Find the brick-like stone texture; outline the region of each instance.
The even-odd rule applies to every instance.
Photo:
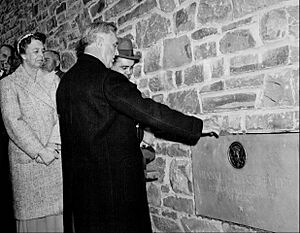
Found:
[[[254,12],[264,8],[269,7],[276,4],[286,0],[250,0],[252,1],[244,0],[233,0],[232,2],[234,7],[234,11],[233,9],[235,19],[236,18],[239,18]]]
[[[195,114],[200,113],[200,107],[199,100],[197,96],[197,92],[194,90],[186,90],[188,91],[183,91],[174,93],[170,93],[167,98],[167,102],[170,107],[179,111],[186,113],[190,113]]]
[[[119,1],[104,13],[104,16],[106,21],[110,21],[111,18],[116,17],[124,13],[128,10],[129,10],[133,7],[140,2],[142,1],[138,0],[127,0],[125,1]]]
[[[237,51],[244,50],[246,49],[255,47],[256,43],[254,39],[249,30],[243,29],[244,30],[239,30],[227,32],[220,42],[220,50],[223,54],[230,53]]]
[[[193,191],[192,187],[191,170],[191,165],[189,161],[179,160],[173,160],[170,165],[170,183],[172,188],[175,193],[179,193],[188,195],[192,195],[192,191]]]
[[[232,8],[231,1],[227,0],[213,0],[215,1],[207,0],[199,0],[199,5],[197,17],[199,23],[203,24],[217,22],[223,22],[232,19]]]
[[[164,50],[163,54],[163,68],[166,69],[179,67],[183,65],[188,64],[192,61],[191,46],[189,38],[185,35],[178,38],[170,39],[165,39],[164,42],[163,46]]]
[[[262,87],[264,83],[264,74],[258,74],[260,75],[249,76],[233,78],[225,80],[226,89],[230,89],[252,87]]]
[[[236,74],[254,71],[259,70],[261,65],[259,64],[258,55],[256,54],[250,54],[248,55],[243,55],[232,57],[230,60],[230,73],[232,74]]]
[[[177,213],[172,211],[165,210],[163,211],[162,212],[162,216],[165,217],[172,219],[177,220],[178,216]]]
[[[177,211],[184,212],[190,214],[191,214],[194,212],[193,209],[193,201],[190,199],[183,198],[170,196],[163,199],[163,205]]]
[[[211,92],[224,90],[224,82],[222,81],[217,81],[217,82],[209,84],[206,85],[201,88],[200,93],[202,93]]]
[[[299,5],[297,6],[291,6],[287,8],[288,15],[289,15],[288,19],[289,23],[289,35],[290,35],[296,39],[299,39]]]
[[[224,59],[222,58],[214,61],[210,61],[209,67],[210,65],[211,78],[221,78],[224,74]]]
[[[202,104],[203,112],[207,113],[208,112],[229,111],[231,111],[239,109],[253,109],[255,105],[256,96],[257,96],[255,92],[252,92],[248,93],[240,93],[223,95],[219,96],[210,97],[202,97]]]
[[[286,13],[284,9],[277,9],[266,13],[262,18],[260,24],[260,31],[262,39],[266,41],[276,40],[284,38],[287,34],[288,28],[288,23]]]
[[[140,17],[145,14],[149,13],[149,11],[150,11],[157,6],[156,0],[146,0],[146,1],[142,3],[135,8],[129,13],[125,15],[120,17],[118,20],[118,25],[120,25],[137,18]]]
[[[179,144],[171,144],[171,145],[167,147],[167,154],[171,157],[189,157],[189,150],[185,148],[180,147]]]
[[[186,217],[182,218],[181,222],[186,233],[187,232],[222,232],[222,227],[220,222],[215,222],[217,221],[212,222],[207,219],[185,218]]]
[[[278,73],[273,74],[269,74],[266,76],[263,101],[263,105],[264,107],[285,106],[290,106],[294,105],[293,92],[292,83],[291,81],[293,77],[293,72],[290,70],[284,70],[286,71],[281,71]]]
[[[274,49],[272,49],[268,51],[263,54],[262,68],[267,68],[282,65],[284,65],[288,63],[289,51],[289,47],[287,46],[283,46],[285,47],[281,47]]]
[[[160,46],[157,46],[150,48],[147,52],[144,59],[144,72],[147,73],[148,73],[160,70],[161,68],[160,62],[161,58],[161,51],[162,51]]]
[[[292,86],[293,85],[295,105],[298,106],[299,106],[299,67],[297,70],[293,70],[292,73],[292,78],[293,82]]]
[[[208,42],[194,47],[194,56],[195,60],[201,60],[217,56],[217,53],[216,42]]]
[[[160,9],[165,12],[167,13],[172,12],[173,12],[174,8],[175,10],[176,5],[174,0],[159,0]]]
[[[182,232],[179,226],[175,221],[167,219],[168,218],[164,218],[158,217],[153,215],[152,218],[154,224],[157,229],[162,232]]]
[[[203,66],[201,65],[194,65],[184,70],[184,84],[188,85],[192,85],[196,84],[201,83],[204,81]]]
[[[99,0],[99,1],[90,7],[90,13],[92,17],[95,17],[96,15],[101,13],[105,6],[105,0]]]
[[[162,183],[164,179],[166,168],[166,162],[164,158],[158,157],[154,160],[154,161],[149,164],[148,163],[147,169],[152,170],[156,170],[159,174],[157,182]]]
[[[222,26],[222,32],[223,32],[235,29],[241,27],[239,26],[243,26],[249,24],[253,22],[253,17],[248,17],[250,18],[243,19],[229,24],[224,26]]]
[[[292,112],[286,112],[282,113],[270,113],[263,115],[255,115],[247,116],[246,119],[246,129],[249,130],[263,130],[268,131],[273,130],[271,131],[278,130],[288,130],[293,129],[293,117],[294,113]]]
[[[217,34],[218,32],[217,28],[209,27],[211,28],[202,28],[195,31],[191,34],[191,38],[194,40],[200,40],[206,37]]]
[[[194,29],[195,27],[195,23],[194,18],[195,20],[196,7],[196,3],[194,2],[186,8],[182,9],[181,9],[174,14],[174,18],[175,28],[177,33],[186,31],[190,31]]]
[[[136,28],[136,35],[137,35],[136,39],[138,47],[139,48],[145,48],[149,47],[154,44],[159,40],[165,37],[169,32],[170,25],[170,21],[166,18],[162,17],[162,16],[157,14],[153,14],[150,18],[146,20],[142,20],[142,21],[137,23]]]
[[[147,190],[148,203],[151,205],[159,207],[160,205],[161,207],[161,193],[157,185],[151,183],[148,187]]]
[[[64,52],[61,56],[62,69],[66,70],[70,68],[75,62],[76,59],[75,58],[73,54],[69,52]]]
[[[173,83],[172,72],[168,71],[165,73],[160,75],[154,76],[155,77],[149,79],[149,89],[153,92],[163,91],[172,90],[174,87]]]

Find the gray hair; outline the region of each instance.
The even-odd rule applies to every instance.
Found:
[[[117,28],[113,22],[107,22],[101,21],[99,22],[94,22],[87,26],[87,27],[83,33],[81,38],[78,43],[76,47],[76,52],[77,56],[83,53],[86,47],[94,42],[95,42],[98,33],[103,33],[107,34],[112,33],[116,33],[117,29]]]

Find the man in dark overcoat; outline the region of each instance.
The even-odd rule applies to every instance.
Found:
[[[57,104],[60,122],[62,145],[62,159],[64,194],[64,224],[65,232],[70,232],[73,227],[76,233],[96,233],[143,233],[152,232],[144,177],[142,156],[136,130],[135,122],[139,122],[150,128],[156,137],[192,145],[196,144],[202,133],[203,121],[193,116],[187,116],[149,98],[143,98],[137,87],[124,76],[110,69],[115,55],[117,55],[117,44],[116,29],[114,25],[106,22],[96,22],[87,27],[81,38],[78,49],[79,56],[76,63],[64,76],[59,85],[57,93]]]

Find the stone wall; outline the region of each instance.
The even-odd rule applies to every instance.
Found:
[[[216,122],[229,132],[254,132],[299,131],[299,4],[297,0],[166,0],[10,0],[2,0],[0,11],[0,43],[12,43],[19,36],[27,32],[42,31],[48,35],[47,47],[59,50],[62,55],[62,68],[67,71],[76,61],[74,47],[82,31],[89,22],[100,20],[113,21],[118,25],[120,35],[133,39],[136,51],[142,53],[142,62],[135,67],[134,76],[136,83],[143,94],[182,112],[200,117],[205,120],[205,124]],[[154,232],[227,232],[256,231],[256,229],[219,220],[195,216],[194,199],[191,165],[191,151],[189,146],[156,139],[157,158],[148,169],[156,169],[161,173],[158,180],[147,184],[148,193]]]

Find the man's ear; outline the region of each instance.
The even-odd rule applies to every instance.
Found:
[[[104,45],[103,44],[104,39],[102,35],[97,35],[96,44],[97,47],[100,48]]]

